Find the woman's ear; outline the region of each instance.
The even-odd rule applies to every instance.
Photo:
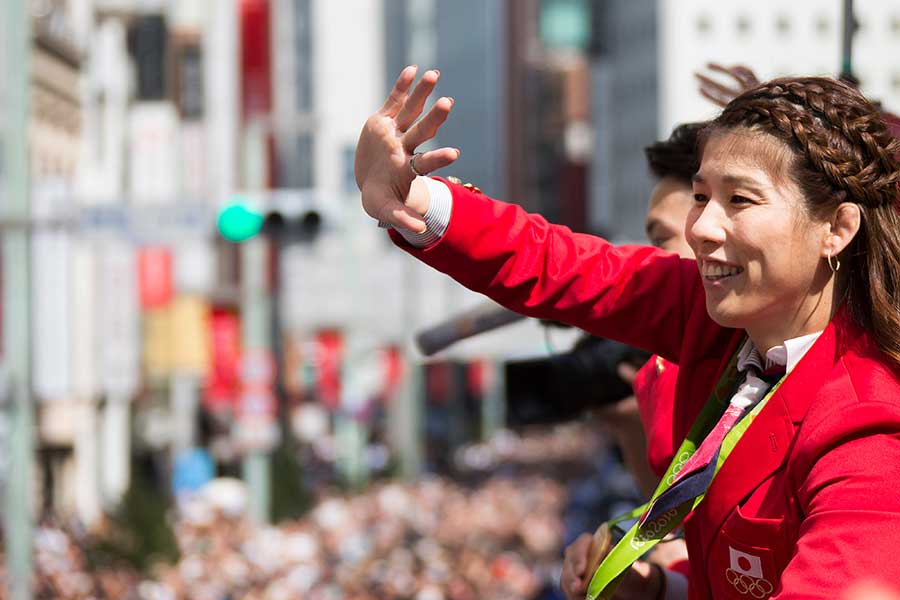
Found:
[[[837,207],[830,222],[830,226],[822,246],[822,257],[837,256],[848,246],[860,229],[861,221],[860,207],[856,203],[844,202]]]

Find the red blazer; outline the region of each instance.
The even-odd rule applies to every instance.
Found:
[[[897,370],[863,330],[841,310],[758,416],[715,479],[704,502],[684,524],[691,563],[690,598],[721,598],[836,599],[852,581],[871,578],[894,584],[900,581],[900,386]],[[600,238],[576,233],[476,192],[449,183],[454,201],[452,218],[445,236],[426,250],[413,249],[394,231],[391,237],[409,253],[514,310],[536,317],[562,320],[595,334],[643,348],[680,365],[671,415],[657,427],[670,428],[673,440],[683,439],[744,333],[716,325],[706,313],[704,292],[695,263],[651,247],[631,246],[615,247]]]
[[[647,439],[647,460],[653,472],[659,477],[663,476],[676,450],[680,445],[682,439],[674,439],[671,425],[673,421],[674,397],[678,374],[678,366],[656,355],[651,357],[637,373],[633,383],[634,395],[637,401],[641,419]]]

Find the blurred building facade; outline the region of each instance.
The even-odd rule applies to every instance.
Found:
[[[660,103],[658,83],[661,70],[659,60],[657,13],[658,2],[654,0],[610,0],[593,2],[592,24],[591,63],[593,101],[592,108],[596,123],[591,178],[590,224],[594,230],[617,239],[639,242],[644,239],[644,218],[647,200],[653,186],[642,150],[656,139],[658,128],[657,121]]]
[[[832,0],[810,0],[788,3],[771,0],[756,2],[752,6],[701,0],[682,2],[666,0],[659,2],[660,112],[660,135],[664,135],[677,123],[713,117],[717,109],[698,95],[693,75],[709,61],[725,64],[743,64],[753,69],[762,80],[783,75],[816,75],[835,76],[841,72],[842,33],[844,25],[843,3]],[[882,101],[887,108],[900,106],[900,69],[893,58],[900,50],[900,3],[896,0],[859,0],[853,3],[858,27],[853,41],[853,73],[860,81],[860,87],[868,97]]]
[[[255,197],[264,208],[288,219],[315,210],[322,221],[315,239],[288,236],[278,243],[269,267],[260,267],[272,305],[273,359],[278,361],[293,408],[314,398],[330,402],[327,413],[300,417],[296,428],[312,439],[344,414],[362,422],[394,375],[398,347],[409,364],[421,361],[410,345],[411,334],[483,300],[397,251],[359,207],[352,158],[360,124],[382,101],[403,65],[442,70],[438,94],[455,97],[453,114],[433,144],[460,147],[463,156],[447,172],[577,230],[600,230],[616,240],[642,241],[645,204],[652,185],[641,149],[677,123],[709,117],[716,110],[698,94],[692,74],[709,61],[747,64],[761,75],[838,72],[841,20],[839,1],[756,2],[753,11],[710,1],[628,0],[240,0],[53,0],[35,12],[31,138],[34,217],[64,225],[39,227],[34,236],[34,380],[39,430],[39,505],[92,522],[118,501],[129,481],[129,457],[136,452],[176,455],[199,443],[218,441],[225,461],[240,454],[229,434],[241,396],[240,320],[242,315],[240,249],[215,234],[215,212],[239,192]],[[854,69],[867,93],[896,109],[900,104],[900,73],[890,58],[900,51],[900,1],[859,0]],[[546,343],[540,326],[526,322],[460,344],[447,355],[460,360],[541,352]],[[215,415],[214,437],[204,439],[198,427],[201,410]],[[344,421],[344,441],[361,439],[352,419]]]

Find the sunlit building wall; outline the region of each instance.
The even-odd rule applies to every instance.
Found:
[[[711,61],[728,65],[743,64],[753,69],[761,79],[784,75],[837,75],[841,69],[841,58],[843,23],[842,1],[834,0],[803,0],[792,2],[761,0],[751,4],[716,2],[712,0],[659,0],[659,12],[661,77],[660,134],[666,133],[675,123],[712,117],[717,109],[698,94],[694,73]],[[857,0],[853,5],[859,26],[854,39],[853,72],[860,80],[862,90],[872,98],[882,100],[886,107],[900,107],[900,67],[895,57],[900,55],[900,0]]]

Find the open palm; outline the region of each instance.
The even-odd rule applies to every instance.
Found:
[[[393,226],[421,232],[426,227],[422,218],[428,207],[428,193],[410,194],[415,175],[410,167],[410,161],[419,145],[434,137],[450,113],[453,102],[450,98],[440,97],[427,113],[419,119],[428,98],[440,77],[437,70],[427,71],[410,95],[416,71],[416,66],[409,66],[402,71],[383,106],[367,119],[359,138],[355,158],[355,178],[362,195],[362,205],[368,215]],[[423,153],[415,158],[416,169],[424,174],[451,164],[459,157],[459,151],[452,148],[442,148]]]

